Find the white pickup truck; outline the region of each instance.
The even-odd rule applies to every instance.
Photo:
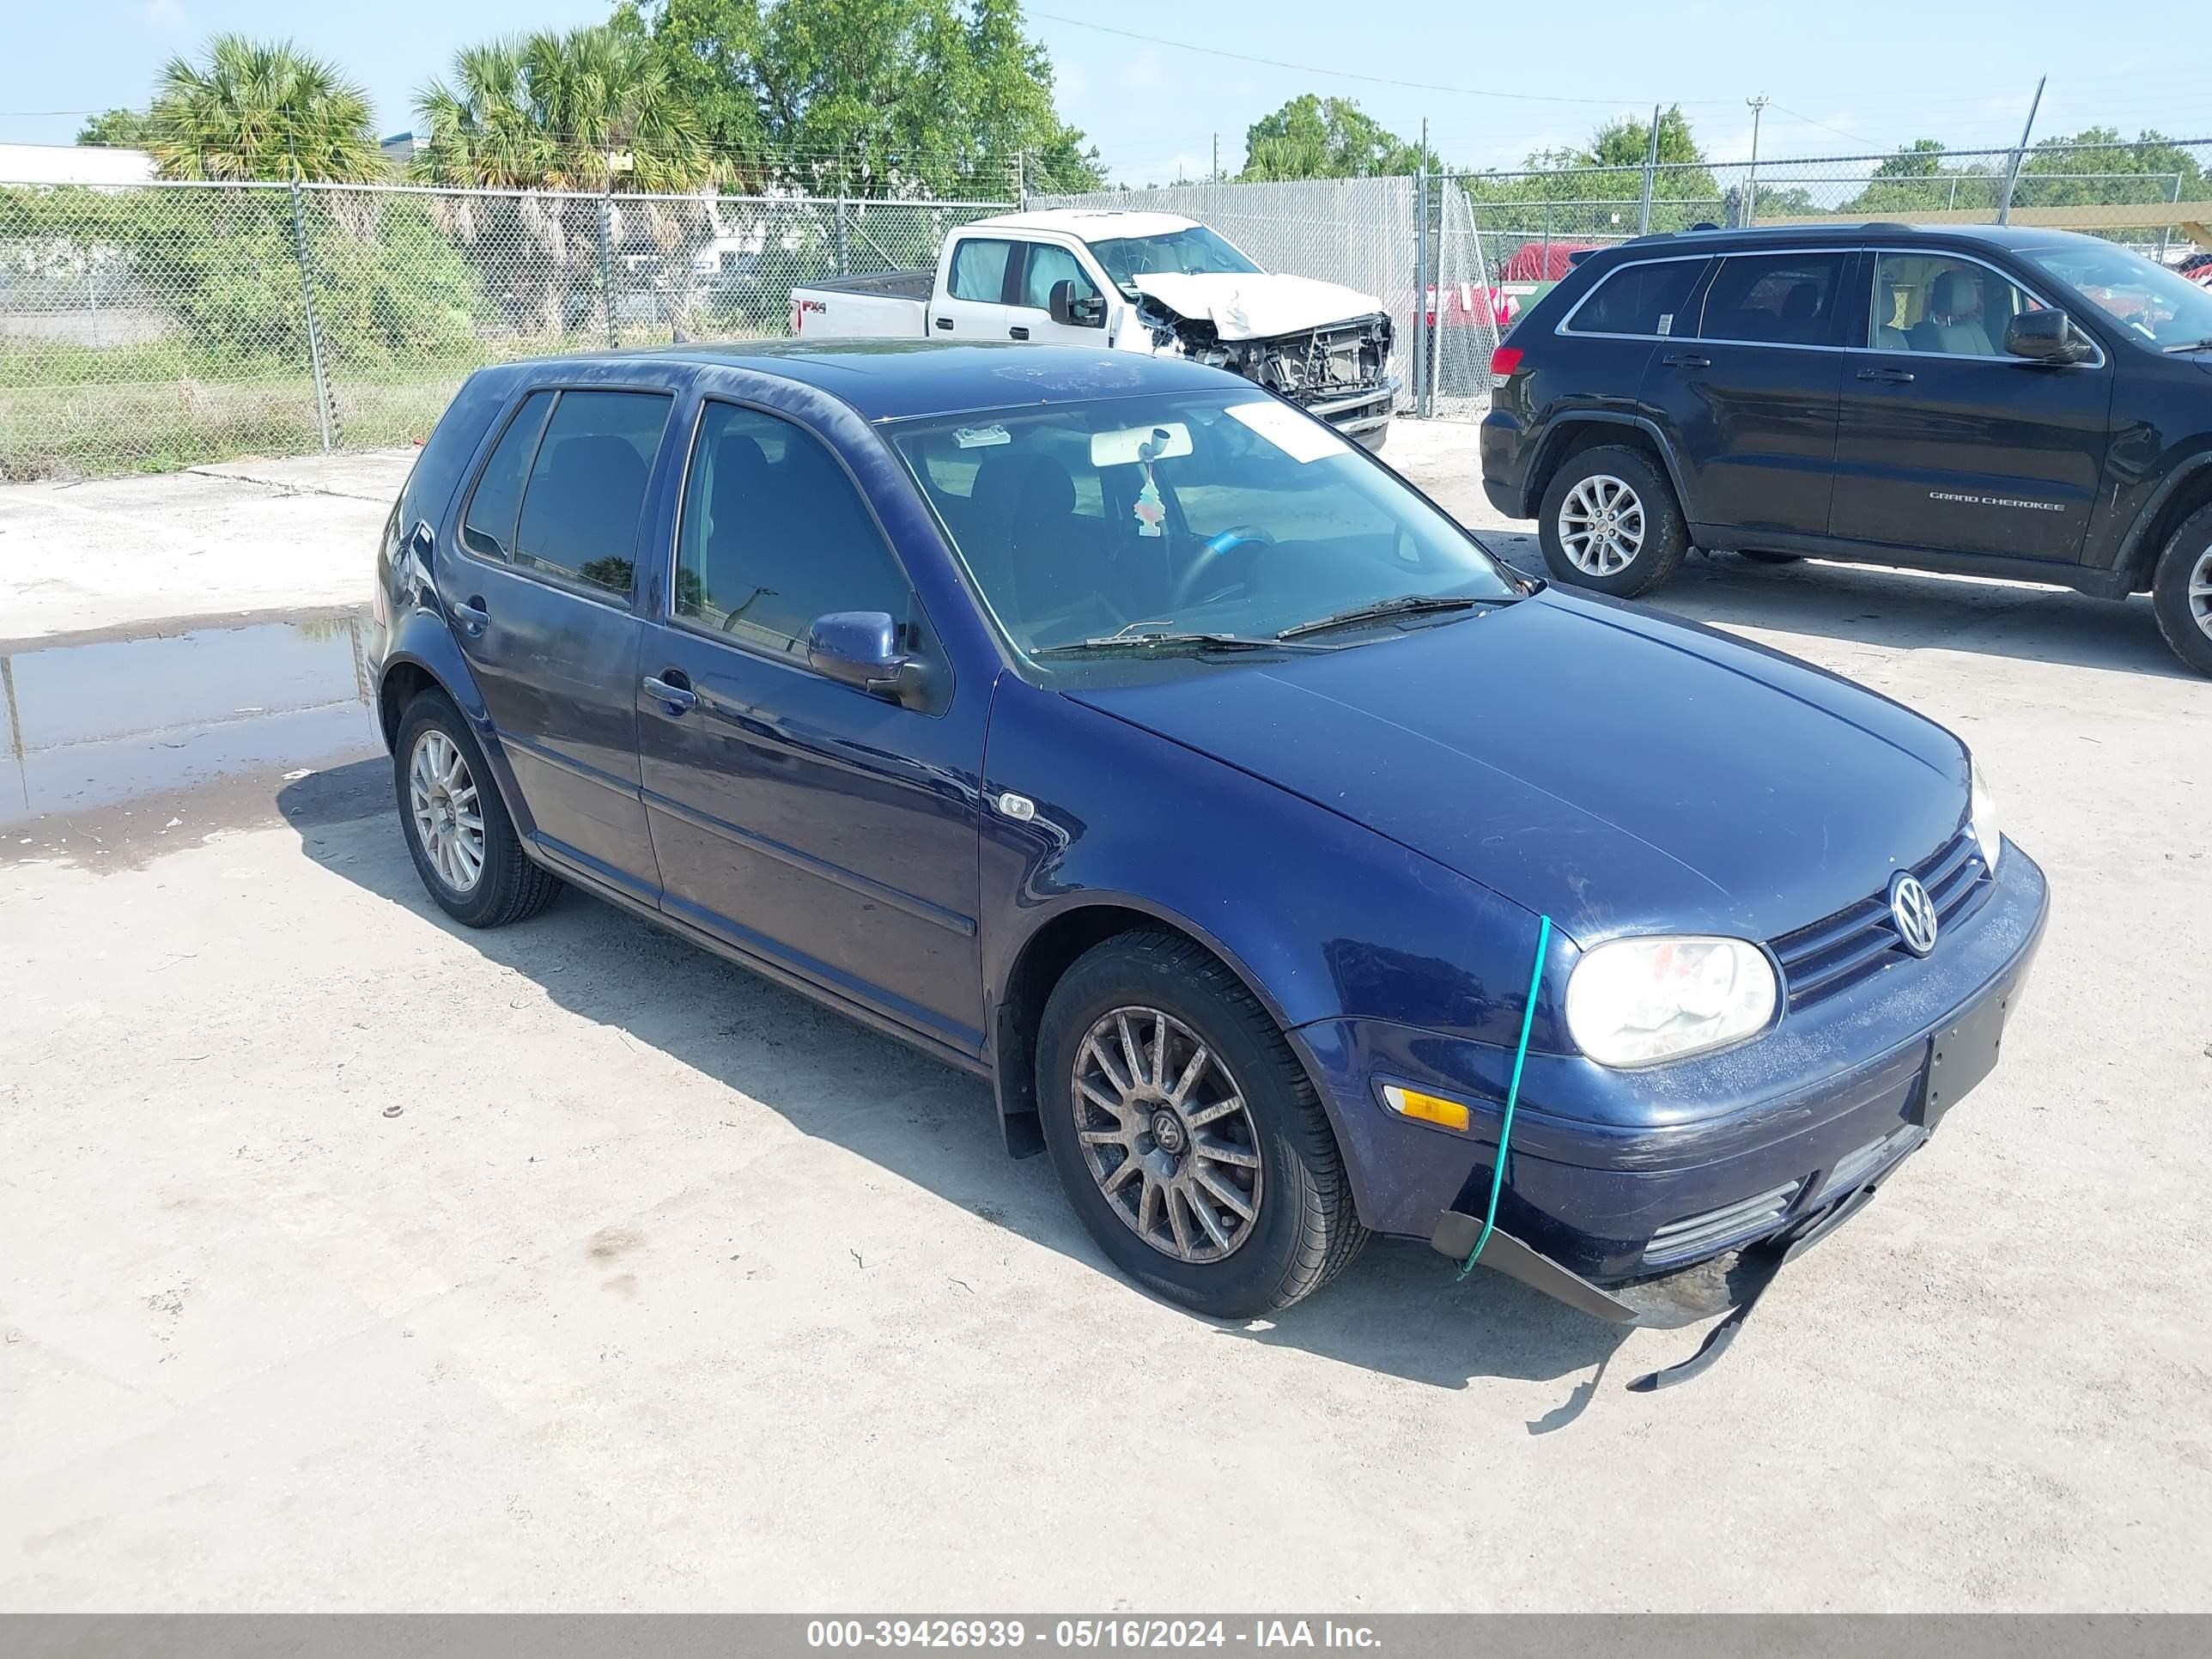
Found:
[[[1335,283],[1264,271],[1217,233],[1179,215],[1056,209],[993,217],[963,226],[947,237],[936,268],[828,280],[792,290],[792,328],[801,339],[927,338],[971,342],[1012,340],[1100,345],[1154,355],[1178,355],[1231,369],[1291,399],[1372,449],[1382,447],[1399,380],[1389,373],[1393,323],[1377,298]]]

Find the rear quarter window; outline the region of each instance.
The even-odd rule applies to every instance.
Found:
[[[1686,307],[1708,262],[1699,258],[1626,265],[1606,274],[1570,318],[1565,332],[1662,337],[1689,331]]]

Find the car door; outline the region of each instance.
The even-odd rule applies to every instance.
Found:
[[[955,240],[948,261],[945,283],[932,304],[932,337],[972,341],[1005,341],[1014,319],[1008,301],[1010,287],[1018,272],[1018,242],[997,237],[966,237]]]
[[[439,589],[543,850],[650,900],[659,886],[641,796],[635,690],[642,626],[635,609],[635,559],[657,456],[674,399],[670,388],[539,387],[519,404],[470,489],[451,544],[459,552],[438,569]]]
[[[1096,307],[1097,324],[1086,325],[1054,322],[1049,309],[1051,289],[1060,281],[1070,282],[1078,301],[1102,298],[1098,278],[1070,248],[1053,243],[1031,241],[1024,244],[1022,265],[1015,292],[1016,302],[1010,309],[1010,332],[1012,337],[1034,341],[1099,346],[1105,343],[1106,307]]]
[[[668,913],[970,1055],[981,1049],[983,1018],[975,921],[978,845],[976,794],[988,684],[963,689],[877,517],[836,451],[815,430],[766,409],[713,398],[701,404],[682,500],[666,613],[649,629],[638,694],[644,794]],[[805,642],[815,618],[836,611],[886,611],[898,623],[902,647],[927,665],[927,706],[909,708],[822,675],[808,665]]]
[[[2098,495],[2108,441],[2113,377],[2101,349],[2092,361],[2068,366],[2033,362],[2004,351],[2004,331],[2012,316],[2047,303],[1997,267],[1967,254],[1919,249],[1875,249],[1863,328],[1856,334],[1842,385],[1832,533],[1854,540],[1958,553],[2072,562],[2079,557]]]
[[[1838,404],[1843,356],[1835,336],[1851,253],[1842,250],[1761,251],[1723,255],[1706,284],[1695,330],[1678,326],[1655,353],[1644,377],[1641,400],[1657,410],[1675,443],[1694,534],[1705,530],[1817,535],[1826,531],[1833,480]]]

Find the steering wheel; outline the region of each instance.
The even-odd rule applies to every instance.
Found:
[[[1172,604],[1178,608],[1193,603],[1200,595],[1201,583],[1218,572],[1223,560],[1241,546],[1273,547],[1277,544],[1273,535],[1256,526],[1241,525],[1226,528],[1206,541],[1174,584],[1171,597]],[[1205,598],[1217,597],[1216,593],[1206,593]]]

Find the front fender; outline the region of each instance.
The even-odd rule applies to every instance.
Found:
[[[1538,922],[1528,910],[1356,823],[1207,757],[1009,675],[995,701],[984,768],[987,801],[1013,794],[1031,804],[1032,817],[990,812],[981,839],[980,944],[993,1018],[1036,993],[1024,978],[1024,961],[1073,916],[1117,909],[1164,923],[1196,939],[1235,971],[1295,1046],[1346,1146],[1340,1102],[1299,1035],[1300,1028],[1344,1017],[1383,1018],[1509,1046],[1516,1042]],[[993,1042],[1002,1111],[1012,1117],[1031,1109],[1027,1043]],[[1540,1001],[1532,1042],[1542,1048],[1565,1046],[1564,1024],[1548,993]],[[1563,984],[1577,947],[1557,933],[1547,985]],[[1365,1172],[1351,1169],[1355,1194],[1364,1208]],[[1010,1145],[1028,1139],[1009,1125]]]

